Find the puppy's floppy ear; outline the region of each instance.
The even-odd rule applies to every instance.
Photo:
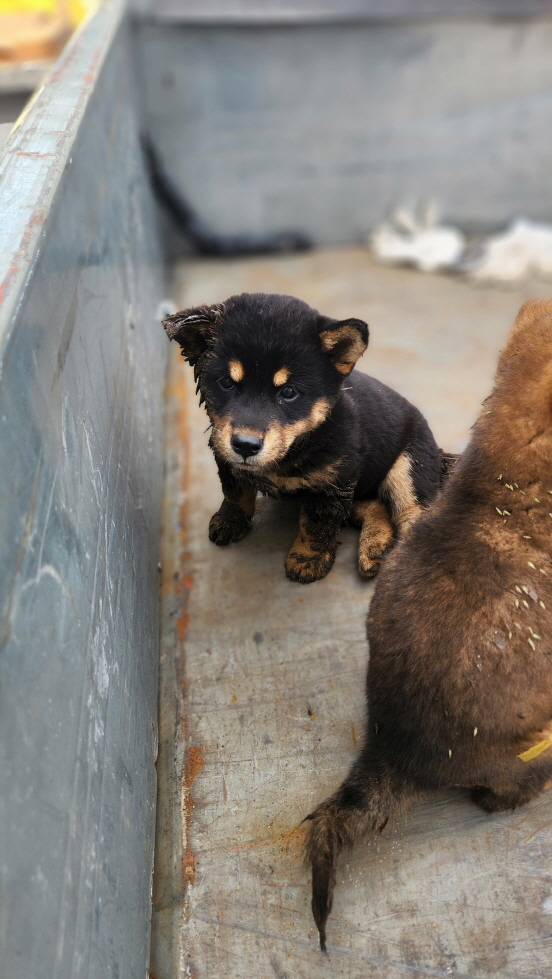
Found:
[[[368,325],[359,319],[352,318],[326,325],[319,335],[322,348],[329,356],[332,362],[338,371],[345,375],[350,373],[359,357],[363,354],[367,347],[369,334]]]
[[[176,340],[182,349],[182,354],[193,367],[200,358],[212,344],[218,327],[223,319],[225,308],[223,304],[210,305],[205,305],[180,311],[163,319],[163,325],[170,340]]]

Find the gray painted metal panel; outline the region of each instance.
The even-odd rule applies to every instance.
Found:
[[[495,228],[517,213],[552,221],[552,140],[552,20],[521,23],[504,22],[329,25],[282,27],[217,27],[145,25],[142,29],[144,83],[150,126],[167,167],[189,200],[211,228],[223,233],[300,229],[322,243],[358,242],[396,203],[436,197],[446,217],[466,228]]]
[[[431,18],[446,18],[498,16],[504,17],[525,18],[552,12],[552,3],[548,0],[152,0],[151,7],[155,19],[200,23],[290,23],[359,20],[365,19],[378,20],[415,20]]]
[[[158,639],[158,533],[162,471],[162,392],[166,347],[154,314],[162,292],[162,274],[154,210],[140,152],[129,34],[118,4],[107,4],[80,30],[11,136],[1,164],[0,293],[0,691],[0,938],[2,979],[139,979],[145,975],[148,955],[156,780],[155,776]]]

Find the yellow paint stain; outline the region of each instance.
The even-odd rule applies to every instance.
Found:
[[[537,757],[552,745],[552,735],[518,755],[516,756],[524,762],[530,761]]]

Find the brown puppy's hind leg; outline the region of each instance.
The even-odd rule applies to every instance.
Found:
[[[379,500],[359,500],[353,502],[350,521],[353,525],[361,528],[358,549],[358,568],[361,575],[368,578],[377,575],[382,558],[393,542],[394,532],[388,512],[385,506]]]
[[[513,776],[510,785],[505,784],[495,791],[489,787],[478,786],[472,790],[472,799],[480,808],[490,813],[512,810],[527,804],[547,789],[552,787],[552,760],[536,768],[530,769],[518,776]]]
[[[498,794],[487,788],[483,787],[478,787],[472,790],[472,798],[476,805],[489,813],[493,813],[516,809],[530,802],[540,792],[513,792],[510,794]]]

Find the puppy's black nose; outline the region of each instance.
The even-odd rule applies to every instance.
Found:
[[[257,437],[252,435],[244,434],[234,434],[231,439],[232,448],[244,458],[244,460],[253,455],[257,454],[260,450],[263,444],[263,439]]]

